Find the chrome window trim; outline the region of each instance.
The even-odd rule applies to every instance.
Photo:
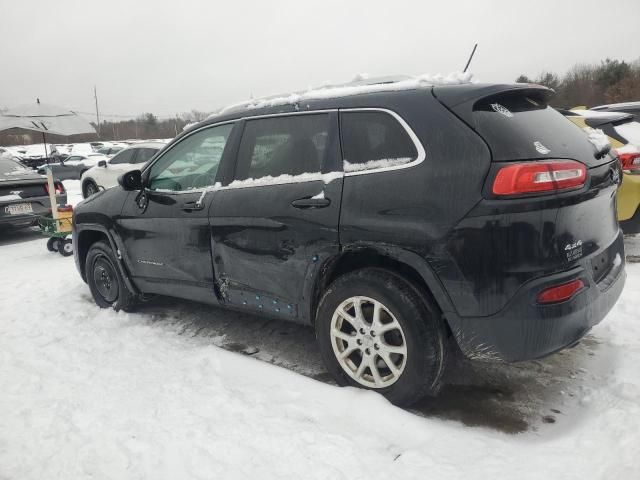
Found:
[[[396,112],[392,110],[384,108],[378,108],[374,107],[370,108],[360,108],[351,108],[339,109],[339,112],[344,112],[373,111],[382,112],[391,115],[405,130],[414,144],[418,155],[416,159],[405,164],[386,167],[372,168],[372,169],[349,172],[344,172],[345,177],[397,170],[414,167],[422,163],[426,157],[426,152],[422,144],[415,133],[405,120]],[[344,157],[343,160],[343,172],[344,170]]]
[[[416,159],[405,164],[350,172],[344,172],[344,158],[342,158],[343,166],[342,175],[346,177],[411,168],[420,164],[426,159],[426,152],[424,147],[411,127],[396,111],[379,107],[355,107],[353,108],[340,108],[286,112],[258,115],[248,115],[235,119],[205,125],[194,130],[173,145],[156,158],[152,164],[148,164],[143,172],[150,168],[177,145],[192,135],[203,130],[229,124],[257,119],[299,115],[307,115],[339,112],[349,112],[370,111],[386,113],[394,118],[405,130],[414,144],[418,154]],[[201,193],[206,191],[246,188],[253,188],[289,184],[294,182],[278,182],[269,184],[238,186],[210,186],[197,189],[168,192],[164,191],[158,192],[165,194],[176,194]],[[296,183],[306,183],[319,181],[320,179],[306,180]],[[325,174],[317,172],[320,177]]]

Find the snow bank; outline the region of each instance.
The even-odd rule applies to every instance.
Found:
[[[309,89],[305,92],[276,97],[268,97],[260,99],[253,99],[231,105],[222,109],[220,114],[238,108],[243,107],[249,109],[254,109],[301,103],[305,101],[334,98],[362,94],[379,92],[408,90],[431,85],[449,85],[469,83],[474,79],[471,72],[460,72],[447,75],[435,74],[424,74],[395,82],[358,85],[351,85],[327,86]],[[354,82],[366,80],[366,76],[356,75]],[[219,115],[215,114],[209,118]]]

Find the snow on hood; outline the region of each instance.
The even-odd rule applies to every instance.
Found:
[[[208,117],[212,118],[218,115],[240,107],[251,109],[263,108],[294,104],[306,101],[343,97],[361,94],[390,91],[409,90],[425,86],[436,85],[453,85],[471,83],[473,79],[473,74],[469,72],[458,72],[447,75],[437,74],[425,74],[414,77],[408,77],[398,81],[383,83],[374,83],[359,85],[351,85],[347,84],[312,88],[304,92],[282,96],[253,99],[231,105]],[[355,77],[355,81],[365,80],[366,75],[360,74]]]

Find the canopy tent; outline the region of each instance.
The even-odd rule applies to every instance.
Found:
[[[46,133],[66,136],[78,134],[96,133],[95,129],[88,121],[74,112],[58,106],[40,103],[39,100],[34,104],[22,105],[8,110],[0,115],[0,130],[4,130],[12,128],[21,128]]]
[[[41,132],[46,146],[46,134],[52,134],[66,136],[79,134],[96,133],[95,128],[86,120],[73,111],[54,105],[40,103],[39,98],[35,104],[31,104],[23,105],[7,110],[0,115],[0,131],[14,128],[18,128]]]

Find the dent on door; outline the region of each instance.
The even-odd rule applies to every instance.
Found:
[[[264,312],[274,316],[303,321],[308,318],[309,288],[325,260],[338,253],[338,221],[342,179],[337,179],[327,184],[319,181],[217,191],[210,213],[214,267],[216,282],[222,301],[231,306]],[[324,201],[308,201],[313,197],[324,197]]]

